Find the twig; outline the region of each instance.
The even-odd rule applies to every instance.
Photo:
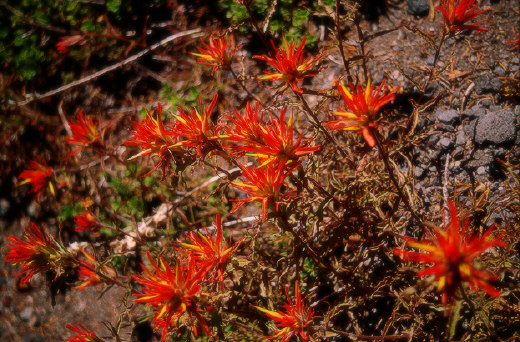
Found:
[[[443,189],[442,187],[443,192],[444,202],[444,221],[442,222],[448,222],[449,216],[448,218],[449,208],[448,210],[449,194],[448,189],[447,187],[449,183],[449,170],[450,154],[447,154],[445,164],[443,179]]]
[[[192,35],[201,36],[199,35],[195,35],[200,33],[202,29],[198,28],[196,29],[180,32],[170,36],[134,55],[126,59],[119,63],[114,64],[96,72],[90,75],[69,83],[58,88],[47,92],[43,94],[34,93],[31,97],[23,101],[16,103],[16,106],[22,106],[34,101],[49,97],[70,89],[79,85],[83,84],[103,75],[135,61],[152,51],[162,46],[179,38]]]
[[[346,59],[344,52],[343,41],[340,24],[340,16],[339,14],[340,0],[336,0],[335,16],[336,36],[337,39],[341,57],[344,65],[345,71],[347,75],[347,79],[352,82],[352,78],[350,74],[350,70],[349,63]]]

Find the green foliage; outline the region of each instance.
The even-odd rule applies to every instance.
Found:
[[[58,215],[59,219],[65,221],[74,219],[75,216],[80,214],[84,210],[81,204],[79,203],[76,203],[72,204],[64,205],[60,210],[60,214]]]
[[[306,46],[314,46],[317,39],[315,36],[308,34],[308,28],[309,20],[312,19],[311,12],[318,9],[318,5],[313,1],[296,2],[292,0],[279,0],[269,25],[269,31],[273,34],[284,34],[288,40],[300,41],[305,36],[307,36]],[[234,0],[219,0],[219,5],[226,13],[226,17],[233,24],[246,20],[248,16],[247,12],[244,6],[239,4]],[[251,9],[257,20],[262,22],[270,12],[272,0],[256,0],[251,4]],[[239,29],[244,32],[247,28],[243,26]]]

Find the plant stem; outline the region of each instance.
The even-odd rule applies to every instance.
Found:
[[[441,49],[443,44],[446,39],[446,33],[443,31],[439,45],[436,48],[436,52],[434,58],[433,64],[431,68],[428,76],[426,81],[421,90],[421,100],[424,95],[426,91],[426,89],[430,82],[433,77],[435,69],[439,59]]]
[[[230,70],[233,76],[240,85],[242,88],[242,89],[246,91],[249,96],[259,103],[264,107],[266,107],[264,103],[255,95],[249,91],[246,87],[244,82],[243,79],[239,78],[237,74],[231,69]]]
[[[365,80],[365,84],[368,80],[368,70],[366,62],[365,53],[365,48],[364,35],[360,26],[359,11],[356,11],[354,22],[357,30],[360,47],[361,50],[362,64]]]
[[[381,140],[378,132],[374,127],[369,127],[370,132],[374,138],[375,142],[379,152],[382,158],[386,169],[392,182],[398,193],[398,196],[403,200],[406,207],[413,217],[419,224],[423,225],[422,221],[411,206],[409,199],[403,192],[401,187],[395,177],[393,170],[390,165],[389,158],[388,154],[385,149],[381,142]]]
[[[336,0],[335,13],[335,17],[336,37],[337,39],[341,57],[344,65],[345,71],[347,75],[347,79],[352,82],[352,78],[350,74],[350,70],[349,63],[346,58],[344,52],[343,42],[343,38],[340,25],[340,16],[339,14],[340,0]]]

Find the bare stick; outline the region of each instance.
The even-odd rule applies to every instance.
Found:
[[[199,34],[202,30],[199,28],[196,29],[180,32],[170,36],[134,55],[126,59],[119,63],[114,64],[96,72],[95,73],[72,82],[43,94],[34,93],[31,97],[23,101],[16,103],[16,106],[23,106],[33,101],[38,100],[52,96],[77,86],[83,84],[103,75],[135,61],[152,51],[162,46],[179,38],[187,36]]]

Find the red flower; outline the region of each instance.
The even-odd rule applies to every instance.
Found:
[[[228,118],[234,125],[233,129],[229,128],[227,134],[219,136],[219,138],[235,142],[244,142],[261,143],[262,139],[262,130],[265,130],[262,124],[263,116],[258,117],[259,102],[258,101],[254,107],[248,102],[247,103],[243,117],[237,110],[234,111],[236,119],[228,114]]]
[[[372,148],[375,144],[374,137],[371,135],[369,127],[376,127],[376,115],[383,106],[395,99],[395,89],[387,93],[387,88],[383,89],[385,82],[383,81],[379,87],[374,90],[370,79],[365,88],[359,85],[355,86],[351,83],[349,83],[350,92],[343,83],[335,82],[338,88],[346,106],[349,111],[340,111],[333,113],[341,117],[341,119],[324,123],[332,129],[339,129],[358,132],[362,134],[364,138]]]
[[[240,164],[242,171],[242,176],[246,178],[246,182],[232,182],[233,187],[249,194],[250,197],[240,200],[236,200],[237,203],[230,212],[233,212],[245,203],[256,201],[262,203],[262,219],[265,220],[267,215],[267,207],[271,206],[278,212],[279,204],[287,204],[295,197],[291,194],[294,190],[287,191],[282,193],[282,186],[286,185],[285,179],[294,169],[297,165],[286,171],[284,162],[276,164],[270,164],[263,168],[252,169],[244,165]]]
[[[55,192],[53,184],[50,180],[52,176],[53,171],[52,167],[47,167],[47,165],[38,163],[34,161],[30,161],[30,170],[25,170],[19,175],[19,179],[25,179],[18,184],[23,185],[31,182],[32,188],[29,193],[35,193],[38,199],[47,183],[53,196],[55,196]]]
[[[461,31],[466,30],[486,31],[489,29],[476,26],[487,20],[483,20],[468,25],[467,23],[488,10],[477,11],[478,4],[473,0],[443,0],[440,6],[436,7],[435,9],[440,11],[443,15],[444,19],[444,28],[446,33],[455,34]]]
[[[433,239],[421,241],[408,237],[403,237],[408,246],[419,249],[425,252],[410,252],[396,247],[393,253],[406,260],[434,264],[419,272],[418,277],[433,275],[438,282],[438,290],[443,291],[442,298],[442,304],[453,303],[457,289],[464,283],[468,283],[472,290],[476,291],[480,288],[490,295],[496,297],[501,293],[488,283],[496,279],[495,275],[478,270],[473,264],[474,259],[493,246],[507,247],[505,243],[498,238],[493,240],[489,237],[494,227],[489,228],[482,236],[474,236],[467,233],[469,218],[465,219],[461,231],[458,215],[454,205],[450,200],[449,204],[450,214],[450,221],[444,229],[435,228]]]
[[[283,40],[283,50],[279,50],[271,40],[275,53],[276,53],[275,58],[264,56],[255,55],[254,58],[266,61],[279,72],[277,73],[264,72],[268,75],[259,78],[263,80],[280,80],[284,82],[286,86],[290,86],[295,92],[303,93],[303,90],[297,86],[297,82],[310,77],[317,75],[318,71],[312,69],[321,58],[323,54],[313,59],[309,57],[304,60],[303,55],[303,50],[306,40],[305,35],[297,48],[294,42],[287,43],[284,35]]]
[[[216,236],[214,237],[209,234],[206,229],[206,236],[200,233],[190,232],[187,236],[189,243],[181,243],[180,245],[186,249],[183,251],[190,255],[193,259],[205,267],[207,267],[215,270],[215,279],[219,281],[221,289],[224,289],[223,274],[224,268],[234,252],[239,246],[241,244],[242,240],[236,243],[232,246],[228,246],[223,239],[223,233],[220,215],[217,213],[216,220]]]
[[[204,319],[201,315],[202,310],[197,305],[197,295],[201,293],[202,288],[201,284],[208,270],[208,265],[196,265],[195,260],[191,258],[186,265],[182,260],[177,260],[175,265],[172,269],[161,256],[159,266],[153,259],[148,251],[148,258],[152,266],[154,273],[143,265],[142,265],[144,272],[139,276],[134,276],[134,279],[143,286],[142,292],[134,295],[140,298],[135,299],[136,302],[151,306],[156,310],[154,316],[153,321],[157,329],[162,329],[162,340],[165,340],[168,332],[172,327],[176,329],[185,313],[196,336],[197,330],[193,322],[193,315],[197,319],[203,331],[208,334],[212,335]],[[197,270],[196,266],[201,266]]]
[[[60,261],[65,254],[53,240],[39,228],[36,224],[32,223],[31,226],[25,227],[25,237],[27,241],[25,241],[13,236],[8,236],[10,250],[7,254],[6,261],[14,263],[21,263],[20,272],[12,275],[15,276],[24,275],[20,282],[27,283],[34,274],[48,271],[59,267]]]
[[[506,42],[506,44],[510,45],[510,47],[512,50],[520,48],[520,36],[519,34],[515,34],[513,35],[517,38]]]
[[[285,116],[286,110],[281,110],[280,118],[278,120],[272,116],[270,121],[266,128],[263,127],[259,130],[261,142],[257,142],[249,140],[247,145],[239,148],[238,149],[249,153],[262,161],[261,167],[272,163],[276,163],[280,162],[290,164],[296,163],[299,158],[304,155],[320,150],[320,146],[305,146],[302,142],[303,132],[294,143],[294,136],[292,114],[287,125],[285,122]]]
[[[70,120],[69,125],[73,135],[65,140],[70,144],[73,144],[85,147],[89,145],[98,148],[104,147],[103,139],[104,131],[102,132],[99,131],[98,123],[94,122],[91,117],[85,116],[85,111],[78,111],[76,122]],[[82,148],[75,150],[70,155],[76,155]]]
[[[78,280],[79,284],[74,287],[81,291],[88,287],[95,286],[104,282],[109,278],[115,276],[115,272],[107,268],[106,266],[98,264],[94,256],[91,255],[83,250],[81,250],[84,255],[86,259],[79,259],[80,267],[78,271],[79,275],[79,279]],[[100,273],[107,276],[101,276]]]
[[[312,309],[307,308],[303,305],[298,283],[296,280],[295,285],[295,293],[296,303],[293,303],[289,297],[287,288],[285,289],[287,300],[288,302],[283,305],[284,310],[272,311],[256,306],[254,307],[266,314],[267,317],[276,321],[276,327],[282,328],[273,335],[263,339],[281,339],[281,342],[288,342],[295,336],[299,335],[304,340],[309,340],[307,333],[309,326],[312,322],[314,313]]]
[[[196,147],[197,155],[201,156],[213,150],[217,147],[216,142],[212,140],[217,134],[216,129],[211,122],[211,114],[218,98],[218,94],[215,94],[209,106],[207,106],[200,98],[200,114],[195,108],[189,113],[185,113],[180,107],[178,110],[179,114],[173,116],[178,120],[172,129],[172,135],[184,139],[176,143],[177,146],[192,147]]]
[[[94,215],[89,211],[85,211],[81,214],[83,215],[78,215],[75,217],[75,221],[76,227],[74,231],[79,232],[87,230],[91,231],[95,231],[99,230],[102,226],[102,224],[100,220]]]
[[[170,125],[166,129],[161,117],[161,106],[159,102],[157,106],[157,118],[153,117],[154,112],[147,112],[147,118],[140,123],[134,122],[133,125],[134,130],[131,132],[133,135],[132,139],[125,142],[125,145],[138,146],[142,151],[128,159],[131,160],[143,156],[157,156],[160,160],[153,170],[143,176],[147,176],[156,170],[161,167],[163,175],[163,180],[166,176],[166,169],[170,170],[170,159],[174,156],[181,156],[184,154],[183,149],[177,146],[177,141],[173,136]]]
[[[85,36],[81,35],[74,35],[70,36],[64,36],[60,37],[60,41],[56,44],[57,51],[60,53],[64,54],[68,52],[69,51],[69,47],[77,45],[83,45],[85,42]]]
[[[68,342],[103,342],[104,340],[96,336],[95,332],[90,331],[80,323],[79,322],[77,327],[67,323],[66,328],[76,333],[77,334],[72,337],[65,340]]]
[[[227,70],[231,68],[232,54],[226,51],[228,44],[227,42],[220,38],[214,38],[213,32],[209,38],[209,44],[204,43],[201,39],[202,43],[206,49],[198,48],[200,53],[190,53],[193,55],[199,57],[198,62],[202,64],[213,66],[212,73],[219,68]]]

